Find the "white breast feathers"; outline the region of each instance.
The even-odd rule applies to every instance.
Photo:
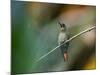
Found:
[[[67,36],[66,33],[62,32],[59,34],[58,41],[58,43],[60,43],[66,40],[67,40]]]

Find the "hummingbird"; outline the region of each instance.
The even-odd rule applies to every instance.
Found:
[[[60,23],[59,21],[60,29],[60,30],[58,38],[58,43],[59,45],[63,44],[64,45],[60,46],[60,49],[62,53],[64,60],[65,62],[67,60],[68,62],[68,51],[67,53],[68,50],[69,42],[64,44],[63,43],[67,40],[69,39],[68,31],[65,24],[64,23]]]

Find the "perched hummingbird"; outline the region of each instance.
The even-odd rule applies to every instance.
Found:
[[[62,25],[59,21],[60,28],[60,32],[58,38],[58,44],[60,45],[65,42],[65,41],[69,39],[68,32],[65,24],[62,23]],[[69,43],[70,42],[66,43],[60,47],[61,51],[63,55],[64,61],[68,60],[68,55],[67,51],[68,49]]]

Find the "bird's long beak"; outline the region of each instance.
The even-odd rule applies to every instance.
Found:
[[[61,28],[62,26],[62,25],[59,21],[58,23],[60,26]]]

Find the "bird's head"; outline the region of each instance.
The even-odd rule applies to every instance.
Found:
[[[64,23],[61,24],[59,21],[59,23],[61,31],[65,31],[66,29],[66,27]]]

